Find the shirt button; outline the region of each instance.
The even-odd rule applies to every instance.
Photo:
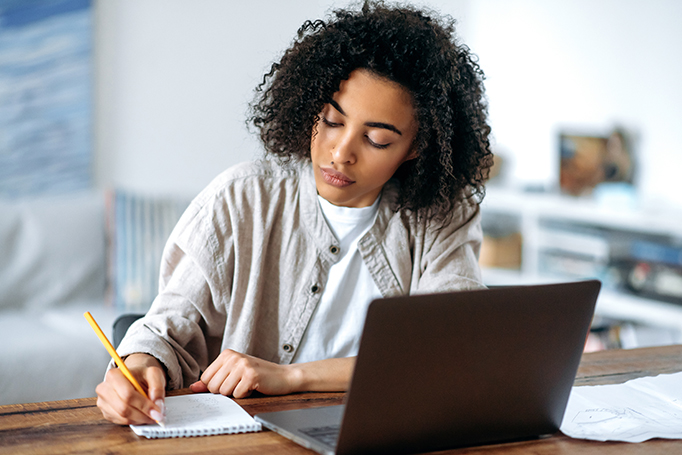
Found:
[[[314,284],[311,288],[311,292],[313,293],[317,293],[320,289],[320,287],[316,284]]]
[[[292,345],[287,343],[282,346],[282,348],[285,352],[289,353],[293,351],[293,347]]]
[[[335,255],[339,253],[340,249],[338,246],[334,245],[333,245],[331,246],[330,246],[329,250],[332,254],[336,254]]]

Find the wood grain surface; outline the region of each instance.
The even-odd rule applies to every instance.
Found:
[[[270,431],[236,435],[150,440],[136,436],[128,427],[115,425],[103,419],[94,397],[72,400],[0,406],[0,454],[12,453],[41,454],[223,454],[227,453],[250,454],[304,454],[312,452]],[[592,385],[624,382],[633,378],[682,371],[682,345],[641,349],[604,351],[584,355],[576,379],[575,385]],[[519,442],[458,449],[439,453],[464,454],[562,454],[566,453],[627,455],[636,454],[682,453],[682,440],[653,440],[638,444],[596,442],[571,439],[559,433],[547,438]],[[344,398],[344,393],[305,393],[276,397],[259,396],[236,401],[251,414],[281,410],[340,404]],[[173,394],[188,393],[187,389],[170,393]]]

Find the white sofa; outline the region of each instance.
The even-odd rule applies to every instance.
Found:
[[[82,194],[17,201],[0,200],[0,405],[95,396],[95,386],[103,379],[109,355],[83,316],[89,310],[112,342],[112,323],[122,313],[145,313],[158,287],[158,269],[161,252],[166,239],[188,201],[175,199],[142,197],[121,192],[90,192]]]
[[[17,201],[0,201],[0,404],[8,404],[94,396],[94,388],[102,379],[109,356],[82,315],[89,310],[109,336],[116,311],[105,303],[107,269],[104,200],[102,194],[88,193],[76,195]]]

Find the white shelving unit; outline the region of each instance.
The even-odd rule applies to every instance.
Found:
[[[520,230],[523,240],[521,270],[483,269],[483,277],[487,284],[496,285],[542,283],[564,281],[570,277],[543,275],[539,273],[541,222],[563,222],[646,235],[661,235],[682,240],[682,211],[655,212],[644,209],[637,210],[598,204],[592,201],[556,194],[525,193],[499,188],[489,187],[482,208],[485,217],[488,212],[518,217]],[[596,311],[601,316],[649,326],[671,329],[678,332],[676,342],[682,343],[682,306],[661,301],[643,298],[613,289],[603,288],[599,298]]]

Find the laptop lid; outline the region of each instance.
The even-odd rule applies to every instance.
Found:
[[[514,287],[379,299],[370,303],[335,451],[339,454],[388,452],[393,453],[410,453],[528,438],[558,431],[578,366],[600,288],[598,280],[570,283]],[[296,424],[308,426],[304,432],[276,429],[283,434],[310,432],[312,422]],[[283,413],[277,413],[276,427],[288,420]],[[259,420],[272,429],[268,417],[261,415]],[[315,408],[295,412],[298,419]]]

